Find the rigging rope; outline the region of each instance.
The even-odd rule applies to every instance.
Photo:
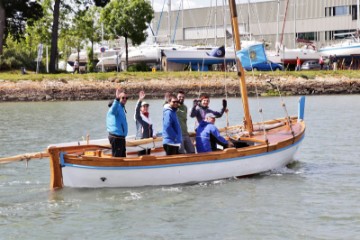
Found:
[[[295,132],[294,134],[293,128],[292,126],[290,117],[287,110],[286,105],[284,101],[280,91],[278,85],[271,83],[271,80],[267,82],[272,86],[275,86],[278,92],[279,96],[281,100],[281,104],[284,110],[286,117],[286,119],[291,131],[291,135],[292,134],[294,138],[295,136]]]
[[[267,146],[269,142],[268,139],[267,134],[265,126],[264,115],[263,117],[263,112],[262,108],[260,104],[259,95],[257,85],[255,82],[255,90],[256,98],[258,106],[258,112],[261,120],[260,122],[262,127],[264,138],[266,142]],[[254,80],[255,79],[254,72],[254,70],[252,70],[252,75]],[[250,59],[250,64],[251,62],[251,57]]]
[[[158,25],[156,30],[155,41],[156,43],[157,39],[157,38],[160,26],[163,13],[165,4],[165,0],[164,0],[162,9],[159,19]]]

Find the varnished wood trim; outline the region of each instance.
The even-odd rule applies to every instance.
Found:
[[[62,174],[62,172],[60,164],[60,154],[59,149],[54,147],[50,147],[48,150],[50,162],[50,189],[59,189],[63,187]]]

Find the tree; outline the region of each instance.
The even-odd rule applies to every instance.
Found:
[[[51,42],[51,51],[50,58],[49,69],[51,73],[55,73],[56,69],[56,63],[58,52],[58,40],[59,32],[58,34],[59,26],[59,15],[61,4],[63,4],[67,6],[70,6],[64,3],[64,0],[54,0],[53,17],[52,33]],[[75,4],[85,7],[83,8],[88,8],[93,2],[96,6],[100,6],[102,7],[106,5],[111,0],[92,0],[80,0],[73,0],[73,4]]]
[[[0,56],[3,52],[3,46],[5,41],[10,33],[13,39],[19,42],[24,36],[26,25],[32,25],[34,21],[42,17],[43,14],[41,5],[37,1],[31,0],[0,0]]]
[[[91,7],[84,11],[80,11],[74,19],[74,29],[73,33],[80,38],[82,43],[88,40],[91,44],[91,50],[88,51],[88,71],[93,71],[94,67],[93,51],[94,43],[101,40],[101,35],[100,26],[96,20],[99,18],[99,11],[97,7]],[[79,54],[80,50],[80,43],[77,49]]]
[[[153,10],[149,2],[145,0],[112,0],[109,4],[105,6],[101,13],[101,19],[105,26],[106,30],[112,33],[114,37],[124,36],[125,40],[126,60],[126,69],[128,66],[128,39],[130,39],[134,45],[138,45],[145,41],[147,36],[146,30],[154,16]]]
[[[58,36],[59,18],[60,6],[61,0],[55,0],[54,4],[53,17],[52,33],[51,38],[51,50],[50,55],[49,72],[51,73],[55,73],[56,69],[56,64],[58,49]]]

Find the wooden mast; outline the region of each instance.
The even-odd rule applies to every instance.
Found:
[[[246,130],[248,131],[249,135],[252,135],[253,131],[253,126],[251,116],[249,110],[247,91],[245,79],[245,73],[241,63],[239,59],[237,58],[236,57],[238,75],[240,75],[240,89],[244,112],[244,125]],[[235,43],[235,50],[237,51],[241,50],[240,35],[238,25],[237,13],[236,8],[235,0],[229,0],[229,5],[230,9],[232,26],[233,32],[233,36]]]

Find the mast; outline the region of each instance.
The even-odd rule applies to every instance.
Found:
[[[281,37],[280,42],[280,47],[283,43],[283,41],[285,26],[286,20],[288,7],[289,3],[289,0],[287,0],[285,10],[285,14],[283,22]]]
[[[297,16],[296,11],[296,0],[294,0],[294,42],[295,40],[294,44],[294,48],[296,48],[297,43],[296,30],[296,14]]]
[[[215,20],[214,18],[215,25],[214,23],[215,27],[215,47],[217,44],[217,0],[215,2]]]
[[[357,17],[356,26],[356,31],[357,39],[359,42],[359,36],[360,20],[360,11],[359,13],[360,7],[360,1],[358,0],[356,2],[356,19]]]
[[[278,46],[279,44],[279,47],[277,47],[276,48],[277,55],[279,52],[280,48],[279,35],[279,22],[280,6],[280,0],[278,0],[277,7],[277,28],[276,41],[276,45]]]
[[[227,32],[226,27],[226,10],[225,6],[226,2],[227,1],[223,0],[223,21],[224,27],[223,25],[224,35],[224,46],[226,49],[227,45],[227,43],[226,30]]]
[[[253,126],[251,116],[249,110],[247,91],[245,79],[245,75],[244,70],[240,61],[238,58],[236,58],[238,75],[240,75],[240,88],[242,101],[243,105],[244,115],[244,125],[246,130],[248,131],[249,135],[252,135],[253,130]],[[229,5],[231,16],[231,20],[233,32],[233,35],[235,43],[235,50],[237,51],[241,50],[240,36],[238,24],[237,14],[235,0],[229,0]]]
[[[171,0],[168,0],[168,33],[169,35],[168,40],[170,46],[171,43]]]

